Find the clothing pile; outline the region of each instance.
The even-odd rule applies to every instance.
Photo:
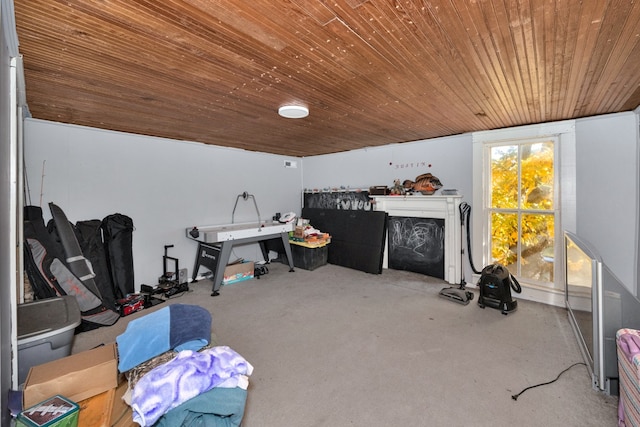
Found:
[[[130,322],[124,333],[117,337],[118,357],[118,370],[128,377],[128,388],[124,401],[132,407],[133,421],[143,426],[239,426],[243,418],[249,378],[253,370],[252,365],[236,352],[227,346],[211,346],[211,315],[206,309],[194,305],[174,304]]]
[[[616,333],[616,343],[618,364],[619,380],[618,425],[620,427],[640,425],[640,331],[636,329],[626,328],[621,328]]]

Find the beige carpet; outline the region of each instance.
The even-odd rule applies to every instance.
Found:
[[[582,359],[564,309],[520,300],[518,310],[505,316],[495,309],[477,307],[477,297],[466,307],[438,297],[438,293],[447,283],[410,272],[386,270],[379,276],[330,265],[311,271],[299,269],[290,273],[283,264],[269,264],[270,273],[260,278],[222,287],[220,296],[210,297],[211,281],[191,283],[191,292],[166,303],[200,304],[211,311],[218,344],[228,345],[246,358],[253,366],[243,427],[300,426],[612,426],[617,426],[617,398],[594,391],[585,366],[571,368],[554,383],[528,390],[515,401],[510,397],[529,386],[553,380],[561,371]],[[122,319],[114,326],[76,335],[73,353],[113,341],[125,329],[127,321],[150,312],[143,311]]]

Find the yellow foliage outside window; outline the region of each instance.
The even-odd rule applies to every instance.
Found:
[[[511,265],[519,267],[519,275],[538,274],[537,269],[525,269],[526,265],[541,259],[540,255],[544,249],[553,248],[554,234],[554,141],[544,141],[491,147],[491,192],[489,205],[491,226],[491,255],[494,261],[507,266]]]

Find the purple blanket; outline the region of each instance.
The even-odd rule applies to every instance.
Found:
[[[133,420],[142,426],[148,426],[152,425],[169,410],[215,387],[224,387],[229,388],[238,387],[246,389],[248,385],[248,377],[253,372],[253,367],[241,356],[233,350],[226,346],[219,346],[199,352],[188,350],[182,351],[172,360],[151,370],[140,379],[132,391],[131,404],[133,411]]]

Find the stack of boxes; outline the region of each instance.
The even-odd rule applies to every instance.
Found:
[[[331,237],[328,233],[323,233],[311,227],[308,220],[301,219],[301,224],[297,225],[292,233],[290,233],[290,242],[294,266],[308,270],[314,270],[319,267],[327,264],[328,256],[328,245],[331,241]]]

